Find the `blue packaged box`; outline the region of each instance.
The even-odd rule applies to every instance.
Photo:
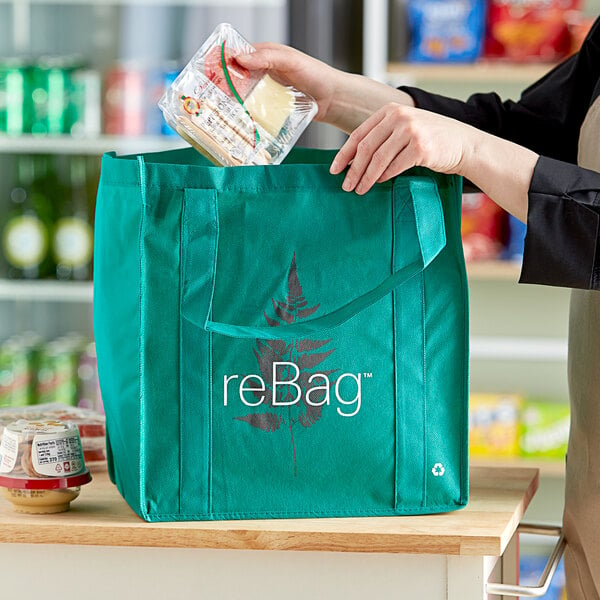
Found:
[[[481,55],[485,28],[485,16],[486,6],[484,0],[409,0],[407,8],[411,34],[411,40],[408,60],[416,62],[472,62]]]

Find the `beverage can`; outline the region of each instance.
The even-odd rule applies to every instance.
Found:
[[[79,352],[65,340],[60,338],[47,344],[41,352],[37,377],[37,400],[38,404],[47,403],[59,403],[76,407],[78,399],[78,386],[77,371]]]
[[[54,135],[68,132],[68,109],[71,96],[72,76],[73,72],[79,65],[76,59],[71,57],[44,57],[37,62],[33,68],[30,99],[32,104],[33,118],[30,127],[30,133],[41,135],[49,134]]]
[[[25,131],[25,98],[26,88],[25,73],[26,67],[23,62],[15,58],[5,58],[0,61],[0,133],[5,133],[11,135],[19,135]]]
[[[33,368],[31,351],[19,339],[9,339],[0,348],[0,406],[25,406],[33,402],[32,391]]]
[[[105,133],[112,135],[125,135],[140,136],[144,134],[145,128],[145,117],[146,106],[144,73],[142,69],[134,65],[121,65],[114,68],[107,73],[105,80],[104,111],[105,126]]]
[[[101,131],[101,120],[102,81],[100,71],[82,68],[73,71],[71,78],[71,88],[66,123],[66,131],[75,137],[90,137],[100,135]]]
[[[162,72],[162,90],[161,97],[169,89],[179,74],[181,69],[169,69]],[[178,136],[177,132],[172,128],[162,116],[158,108],[160,116],[161,124],[160,134],[168,136]]]

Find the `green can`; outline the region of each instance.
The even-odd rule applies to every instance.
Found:
[[[0,348],[0,407],[15,407],[27,405],[33,403],[33,385],[35,370],[33,349],[17,337],[6,341]]]
[[[48,343],[43,349],[40,356],[37,374],[37,404],[52,403],[60,403],[76,407],[78,400],[78,383],[77,370],[79,358],[79,350],[68,340],[61,338]]]
[[[39,135],[55,135],[69,132],[69,104],[71,96],[72,78],[73,71],[77,68],[78,64],[74,59],[63,57],[47,57],[42,59],[34,66],[31,81],[31,90],[29,99],[31,103],[33,117],[29,125],[31,133]]]
[[[28,67],[21,60],[14,58],[9,58],[0,60],[0,133],[12,135],[18,135],[26,131],[26,123],[28,117],[25,99],[28,94],[26,77],[28,73]]]

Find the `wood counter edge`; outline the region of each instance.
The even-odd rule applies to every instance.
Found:
[[[296,529],[281,527],[281,520],[256,522],[256,527],[246,527],[238,521],[205,521],[169,523],[147,523],[133,514],[120,514],[114,519],[90,515],[90,522],[82,522],[86,513],[73,510],[76,517],[70,521],[68,513],[45,520],[43,515],[30,517],[16,516],[14,522],[10,522],[9,510],[0,514],[0,543],[39,544],[56,544],[115,547],[209,548],[213,549],[318,551],[337,552],[394,553],[453,555],[499,556],[503,553],[538,486],[539,470],[529,469],[496,469],[490,476],[489,482],[508,472],[513,475],[517,470],[521,481],[529,482],[516,509],[500,535],[474,531],[471,535],[459,530],[455,535],[437,533],[433,528],[430,532],[370,531],[344,531],[314,530],[315,519],[295,519]],[[413,517],[376,517],[375,519],[425,519],[431,516]],[[124,506],[124,502],[120,498],[113,500]]]

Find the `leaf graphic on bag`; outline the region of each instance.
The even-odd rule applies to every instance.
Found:
[[[295,344],[296,350],[301,353],[305,352],[309,352],[317,349],[329,343],[332,339],[322,340],[308,340],[302,339],[296,341]]]
[[[325,360],[329,355],[335,351],[335,348],[326,352],[321,353],[307,354],[301,354],[299,358],[299,367],[302,369],[310,369],[315,367]]]
[[[276,315],[282,320],[288,323],[294,322],[295,318],[293,308],[283,302],[272,300],[273,305]]]
[[[317,352],[331,342],[331,339],[321,340],[298,339],[287,342],[283,340],[257,340],[254,352],[261,378],[264,382],[264,390],[250,379],[247,387],[257,399],[263,398],[262,405],[277,410],[286,410],[288,427],[292,445],[294,464],[294,474],[297,474],[296,453],[293,427],[299,423],[304,429],[310,427],[321,419],[324,402],[332,383],[328,377],[338,369],[317,371],[316,368],[334,352],[335,348]],[[320,303],[309,307],[298,276],[295,253],[288,271],[286,301],[272,299],[274,317],[264,312],[265,320],[270,327],[276,327],[297,322],[313,315],[319,309]],[[267,432],[272,432],[280,429],[281,425],[286,424],[286,419],[273,412],[254,412],[234,419],[246,422],[254,428]],[[274,384],[273,379],[275,362],[281,370],[275,373],[277,379],[276,398],[273,397]],[[283,381],[295,382],[300,389],[301,402],[294,402],[298,395],[298,389],[292,384],[279,383]],[[284,405],[279,407],[274,401]]]
[[[278,429],[282,423],[282,418],[274,413],[268,412],[264,413],[252,413],[248,415],[237,417],[234,418],[237,420],[244,421],[256,428],[266,431],[274,431]]]

